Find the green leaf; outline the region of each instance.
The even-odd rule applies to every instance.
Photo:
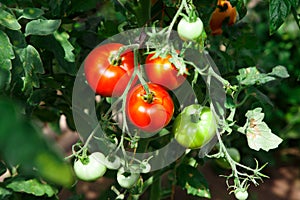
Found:
[[[244,68],[239,70],[239,74],[237,77],[238,81],[243,85],[253,85],[258,84],[258,85],[266,83],[270,81],[275,80],[275,78],[259,72],[256,67],[250,67],[248,68]]]
[[[177,182],[179,186],[186,189],[188,194],[191,194],[195,196],[209,198],[211,197],[208,186],[207,182],[201,173],[195,168],[189,165],[181,165],[177,170]]]
[[[23,10],[23,14],[18,18],[21,19],[19,18],[32,19],[36,19],[43,15],[44,13],[45,12],[41,9],[37,8],[26,8]]]
[[[2,62],[0,62],[0,90],[6,90],[8,88],[11,81],[11,74],[10,70],[12,67],[11,60],[5,60]]]
[[[0,30],[0,45],[1,43],[0,48],[0,63],[7,59],[10,60],[14,58],[14,54],[12,46],[8,37],[4,32]]]
[[[72,169],[70,165],[64,161],[62,155],[58,154],[57,148],[54,148],[54,144],[50,144],[44,137],[28,120],[21,117],[20,112],[20,108],[16,107],[14,103],[8,100],[0,100],[0,113],[6,117],[0,118],[0,154],[2,159],[9,165],[14,166],[18,165],[18,172],[24,175],[39,175],[43,178],[52,183],[64,186],[71,186],[73,183],[73,178]]]
[[[245,127],[245,131],[247,138],[248,144],[250,148],[255,150],[258,151],[262,149],[266,151],[277,148],[282,141],[282,139],[276,135],[272,133],[271,129],[268,126],[264,121],[263,123],[264,113],[260,113],[262,112],[262,108],[255,108],[254,110],[250,110],[246,113],[247,121],[244,127]]]
[[[65,55],[64,58],[69,62],[74,62],[75,60],[75,56],[73,52],[74,48],[71,43],[70,43],[68,39],[69,39],[69,34],[66,32],[59,33],[56,31],[55,33],[54,31],[54,36],[58,42],[59,42],[64,50]]]
[[[13,193],[12,192],[4,188],[0,187],[0,199],[4,200],[9,198],[6,197],[9,196]]]
[[[42,183],[35,179],[31,179],[29,180],[17,180],[10,183],[6,186],[7,188],[11,189],[15,192],[23,192],[28,194],[32,194],[36,196],[42,196],[46,195],[49,197],[51,197],[57,194],[58,190],[55,188],[47,184]]]
[[[19,30],[21,27],[21,25],[20,25],[15,17],[15,16],[8,12],[0,8],[0,25],[1,25],[9,29],[14,30]]]
[[[31,22],[27,23],[25,30],[25,36],[32,35],[48,35],[54,33],[59,27],[61,23],[61,20],[52,20],[36,19],[38,20],[29,21]]]
[[[38,46],[41,48],[43,48],[53,53],[54,54],[58,64],[59,69],[62,71],[59,72],[65,72],[71,75],[75,75],[77,71],[76,67],[74,62],[68,62],[65,58],[65,52],[63,48],[59,42],[58,42],[54,36],[55,35],[50,35],[46,36],[35,36],[31,38],[31,42],[37,46]],[[61,67],[63,70],[60,69]]]
[[[281,78],[288,78],[289,76],[287,69],[283,66],[279,66],[281,65],[277,66],[273,68],[271,73],[269,73],[269,75],[273,75]]]
[[[25,76],[23,79],[24,83],[22,91],[26,92],[31,92],[33,87],[39,88],[39,82],[38,75],[36,74],[40,74],[44,73],[44,70],[42,62],[40,56],[38,52],[33,46],[29,45],[25,48],[21,48],[16,50],[19,56],[22,63]]]
[[[270,34],[273,34],[283,23],[286,18],[290,13],[291,9],[291,5],[290,0],[271,0],[270,3],[269,10],[270,24],[269,28],[270,30]]]
[[[236,77],[240,84],[249,86],[252,85],[259,85],[264,84],[268,82],[272,81],[276,79],[274,76],[282,78],[286,78],[290,76],[289,75],[285,67],[281,66],[277,66],[273,68],[272,72],[266,74],[264,73],[259,72],[257,68],[256,67],[252,67],[244,68],[239,70],[239,75]]]

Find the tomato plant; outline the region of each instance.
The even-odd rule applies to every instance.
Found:
[[[76,184],[76,178],[89,181],[104,176],[100,184],[90,183],[96,188],[95,199],[137,199],[145,195],[151,199],[173,199],[177,196],[182,199],[199,198],[222,198],[229,193],[239,199],[246,199],[251,192],[251,185],[257,186],[266,177],[267,163],[272,163],[273,167],[298,162],[295,153],[299,146],[300,105],[299,76],[299,60],[300,38],[299,1],[249,1],[225,0],[203,1],[179,0],[159,0],[105,1],[87,0],[83,2],[71,0],[52,1],[42,0],[13,1],[1,0],[0,8],[0,112],[4,117],[0,117],[0,199],[55,199],[59,198],[82,199],[86,194],[78,194],[83,184]],[[199,168],[209,168],[211,163],[227,169],[225,174],[216,174],[224,177],[228,187],[215,193],[210,188],[212,175],[207,181]],[[56,143],[72,152],[58,152]],[[179,197],[178,186],[187,192]],[[257,190],[257,199],[267,199]],[[241,23],[231,26],[237,22],[237,13]],[[140,85],[133,89],[137,79]],[[214,120],[208,107],[214,111]],[[218,122],[214,127],[210,120]],[[158,132],[152,135],[143,132]],[[66,187],[69,194],[63,193]],[[108,179],[115,179],[112,184]],[[224,173],[220,170],[214,173]]]
[[[217,6],[213,13],[212,13],[210,18],[209,25],[213,35],[215,35],[222,34],[223,30],[222,29],[223,22],[225,22],[226,21],[229,26],[232,25],[236,22],[237,14],[236,8],[231,5],[230,1],[224,0],[218,0]]]
[[[195,104],[186,107],[176,118],[173,124],[173,132],[176,139],[178,143],[187,148],[193,149],[200,148],[212,139],[212,138],[216,133],[216,129],[217,125],[213,114],[209,107],[203,107],[197,104]]]
[[[160,85],[163,86],[168,89],[173,90],[179,87],[186,79],[186,74],[183,75],[179,73],[175,66],[170,60],[172,57],[171,55],[167,55],[165,58],[158,56],[159,57],[154,57],[155,53],[152,53],[147,56],[145,63],[145,69],[148,79],[152,82]]]
[[[90,86],[96,93],[106,97],[116,96],[120,96],[124,92],[125,88],[129,81],[133,72],[134,65],[133,52],[129,50],[124,52],[119,56],[117,54],[119,50],[123,45],[118,43],[109,43],[107,44],[101,45],[92,50],[86,58],[84,62],[84,69],[86,78]]]
[[[87,181],[93,181],[103,176],[105,173],[107,169],[105,165],[104,164],[105,157],[102,153],[98,152],[94,152],[86,157],[84,157],[81,159],[79,159],[75,160],[74,165],[74,171],[77,177],[82,180]]]
[[[159,85],[153,83],[149,83],[145,86],[140,84],[135,87],[128,93],[128,97],[126,103],[127,104],[126,108],[126,112],[130,121],[137,127],[143,131],[148,132],[156,132],[160,130],[167,125],[170,121],[173,115],[174,110],[174,106],[173,101],[171,97],[165,89]],[[147,87],[148,91],[144,88]]]
[[[202,21],[198,16],[195,21],[190,21],[184,17],[179,21],[177,28],[178,34],[182,40],[194,41],[198,39],[201,35],[203,30],[203,23]]]

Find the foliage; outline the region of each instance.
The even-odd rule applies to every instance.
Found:
[[[84,4],[80,1],[70,0],[0,0],[0,114],[0,176],[8,170],[11,176],[0,183],[0,199],[7,199],[50,199],[57,199],[60,188],[71,188],[75,178],[70,160],[64,160],[54,141],[49,141],[42,133],[42,123],[50,124],[60,135],[59,122],[62,115],[66,116],[68,127],[76,131],[72,112],[72,93],[76,74],[89,52],[102,41],[120,32],[134,28],[156,25],[162,28],[169,27],[175,30],[179,20],[178,10],[188,14],[189,7],[181,3],[190,1],[161,0],[157,1],[143,0],[135,1],[117,0],[106,1],[86,0]],[[152,197],[166,197],[175,194],[169,189],[176,185],[185,189],[188,194],[200,197],[210,198],[209,185],[198,169],[205,161],[225,157],[232,169],[225,175],[229,189],[236,191],[248,189],[250,183],[258,185],[257,181],[266,177],[260,163],[275,163],[273,153],[282,149],[299,146],[300,130],[300,91],[298,87],[300,75],[298,56],[300,52],[299,31],[300,24],[299,11],[299,0],[282,0],[264,1],[253,7],[247,7],[251,1],[235,0],[230,1],[239,13],[239,20],[232,26],[222,25],[223,34],[215,36],[210,34],[209,25],[210,16],[217,4],[217,0],[193,1],[194,8],[203,22],[205,31],[199,39],[197,49],[208,51],[222,75],[208,74],[221,81],[226,90],[226,104],[227,114],[223,126],[224,131],[219,139],[219,145],[209,147],[211,154],[205,149],[188,151],[174,163],[167,167],[154,172],[142,174],[139,180],[134,187],[125,191],[118,186],[113,189],[115,196],[136,198],[146,192]],[[157,149],[167,143],[171,139],[171,124],[149,141],[133,137],[125,138],[129,149],[142,150],[147,143],[149,150]],[[205,73],[195,67],[198,63],[183,63],[193,70],[187,78],[197,92],[198,101],[207,102],[205,83],[199,77]],[[107,112],[113,101],[107,97],[105,101],[95,102],[99,111],[99,116]],[[237,148],[241,155],[241,162],[235,162],[225,150],[233,147]],[[160,177],[166,173],[170,173],[169,181],[170,187],[161,192]],[[120,139],[121,135],[113,131],[117,128],[113,126],[106,131]],[[175,53],[171,55],[182,64],[183,60]],[[285,155],[282,160],[287,161],[293,155]],[[176,103],[174,116],[180,114]],[[176,65],[180,72],[187,69]],[[74,199],[81,199],[80,195],[74,194]],[[165,34],[164,30],[154,35]],[[243,172],[251,172],[246,177]]]

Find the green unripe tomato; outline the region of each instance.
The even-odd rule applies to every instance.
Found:
[[[85,181],[93,181],[103,176],[105,173],[107,169],[103,162],[105,158],[105,157],[102,153],[98,152],[95,152],[93,153],[87,157],[87,158],[84,163],[79,159],[78,159],[75,161],[73,166],[74,170],[75,173],[78,178]]]
[[[248,198],[248,194],[247,190],[243,189],[237,189],[237,191],[236,189],[234,193],[236,198],[236,199],[241,200],[246,200]]]
[[[123,166],[118,170],[117,175],[117,181],[121,187],[128,189],[133,187],[135,185],[139,178],[140,174],[139,172],[134,172],[134,170],[129,171],[131,172],[126,172]]]
[[[194,104],[184,108],[182,112],[177,116],[173,124],[173,131],[175,138],[179,144],[187,148],[192,149],[200,148],[209,142],[213,137],[216,133],[216,129],[217,125],[213,114],[209,107],[203,107],[198,104]]]
[[[230,156],[234,161],[239,162],[240,160],[240,155],[239,151],[235,148],[227,148],[227,151]],[[226,159],[225,157],[220,157],[215,160],[217,164],[221,167],[225,169],[231,169],[231,167],[229,163]]]
[[[200,18],[197,17],[196,21],[194,22],[190,22],[185,18],[183,17],[178,24],[177,29],[179,36],[182,40],[189,41],[195,41],[200,37],[203,30],[203,23]]]

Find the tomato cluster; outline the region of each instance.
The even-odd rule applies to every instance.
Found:
[[[145,71],[149,81],[146,85],[139,84],[135,87],[131,88],[127,95],[126,104],[126,112],[131,123],[144,132],[156,132],[160,130],[168,124],[173,116],[174,108],[173,100],[167,90],[173,90],[179,87],[185,80],[185,75],[178,74],[178,70],[170,60],[173,56],[169,55],[162,57],[158,56],[154,58],[154,53],[148,55],[145,62]],[[86,78],[89,85],[96,93],[104,97],[120,97],[124,92],[130,80],[134,73],[134,55],[131,50],[127,50],[118,55],[120,48],[125,47],[121,44],[117,43],[109,43],[97,47],[88,55],[84,63],[84,69]],[[137,78],[134,78],[133,85],[136,83]]]
[[[140,174],[139,170],[133,168],[129,169],[129,172],[125,171],[125,167],[121,167],[121,162],[119,157],[115,156],[113,161],[109,161],[109,157],[105,157],[101,152],[93,152],[93,153],[80,159],[76,159],[74,162],[73,168],[76,175],[80,180],[87,181],[94,181],[98,179],[104,175],[108,169],[118,170],[117,176],[117,180],[120,186],[124,188],[130,188],[134,186],[138,180],[140,176]]]

